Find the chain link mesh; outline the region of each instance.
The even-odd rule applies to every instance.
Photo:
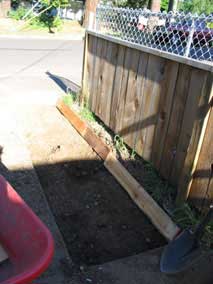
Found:
[[[130,42],[175,54],[182,56],[204,61],[212,62],[213,56],[213,14],[208,16],[204,14],[200,15],[188,13],[173,13],[171,12],[167,13],[163,12],[155,13],[148,10],[124,8],[118,8],[110,6],[100,5],[97,9],[96,15],[95,32],[108,35]]]

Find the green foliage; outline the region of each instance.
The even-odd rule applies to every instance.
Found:
[[[197,218],[195,213],[188,204],[184,203],[181,207],[177,208],[173,211],[173,217],[177,224],[183,229],[193,226],[195,226],[198,222]]]
[[[65,104],[70,107],[73,105],[73,100],[72,96],[66,95],[65,97],[64,95],[62,99]]]
[[[149,0],[136,0],[138,1],[132,0],[113,0],[113,5],[120,7],[124,7],[139,8],[147,7]]]
[[[182,206],[178,208],[173,211],[173,218],[176,223],[183,229],[190,228],[195,229],[198,224],[199,223],[200,223],[203,217],[191,207],[190,208],[189,204],[186,203]],[[211,221],[205,228],[204,234],[202,238],[202,243],[203,241],[204,246],[208,248],[212,246],[213,242],[213,222]]]
[[[114,145],[116,149],[119,153],[128,153],[128,150],[124,142],[123,138],[118,135],[115,135],[114,140]]]
[[[37,17],[35,18],[29,22],[29,26],[27,26],[33,28],[31,29],[36,29],[41,30],[39,29],[44,29],[46,28],[46,24],[44,22],[40,21],[40,19],[41,18]]]
[[[19,7],[19,8],[15,10],[11,10],[9,13],[9,17],[16,20],[21,20],[25,15],[28,11],[29,9],[23,7]],[[28,17],[29,18],[31,15],[28,16]]]
[[[69,5],[68,6],[75,12],[79,11],[79,10],[84,8],[83,3],[78,1],[71,0],[70,2],[69,0]]]
[[[84,106],[80,111],[80,116],[84,119],[90,122],[92,122],[96,121],[96,118],[93,112],[90,111],[88,107]]]
[[[213,13],[213,5],[212,0],[187,0],[183,1],[180,1],[179,4],[179,10],[185,11],[188,12],[196,13],[200,14],[204,13],[208,15],[209,14]]]
[[[42,0],[41,3],[45,6],[47,6],[45,7],[51,6],[55,8],[64,8],[68,6],[70,2],[68,1],[70,0]]]
[[[40,22],[42,22],[48,27],[50,32],[54,32],[50,29],[55,28],[60,29],[62,26],[62,21],[57,15],[56,9],[59,8],[64,8],[68,6],[69,4],[69,0],[42,0],[41,2],[43,5],[43,10],[48,9],[48,10],[43,13],[39,16],[40,20]],[[53,14],[53,10],[55,10],[54,12]],[[49,10],[48,8],[49,6]]]
[[[164,11],[168,11],[169,0],[161,0],[161,10]]]

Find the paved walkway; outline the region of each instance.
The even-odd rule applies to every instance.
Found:
[[[3,153],[1,157],[0,172],[14,187],[17,191],[34,211],[43,221],[49,228],[53,235],[55,242],[55,254],[53,262],[47,272],[43,275],[39,281],[40,284],[53,283],[60,283],[65,284],[70,279],[70,275],[68,275],[63,267],[67,267],[71,270],[72,264],[60,233],[48,204],[33,166],[29,152],[22,134],[21,126],[18,124],[16,119],[17,111],[13,109],[10,104],[0,104],[0,119],[2,123],[0,125],[0,144],[3,148]],[[23,111],[25,109],[20,107],[19,111]]]

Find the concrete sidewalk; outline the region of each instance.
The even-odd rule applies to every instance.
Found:
[[[33,210],[49,228],[53,235],[55,242],[55,253],[53,261],[47,272],[37,281],[41,284],[52,283],[60,283],[64,284],[69,282],[70,277],[70,273],[66,271],[72,271],[72,263],[61,235],[51,211],[47,202],[36,173],[32,164],[30,154],[25,144],[24,137],[21,132],[21,128],[16,119],[16,112],[7,104],[0,104],[0,119],[3,123],[0,124],[0,144],[3,148],[3,153],[1,157],[0,172],[12,185]]]
[[[171,284],[212,284],[212,270],[213,256],[205,256],[195,265],[191,269],[177,275],[172,275],[168,276],[160,272],[160,259],[163,249],[164,248],[160,248],[155,250],[146,252],[141,254],[117,260],[112,262],[97,266],[92,267],[79,276],[80,278],[76,279],[76,282],[83,283],[86,281],[91,283],[102,284]]]

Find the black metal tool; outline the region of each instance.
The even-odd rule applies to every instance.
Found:
[[[203,251],[200,247],[200,241],[205,231],[205,227],[209,222],[213,214],[213,203],[210,207],[208,212],[204,218],[194,231],[187,229],[183,231],[172,241],[167,245],[161,257],[160,268],[161,272],[168,274],[175,274],[184,271],[197,261],[203,255]],[[211,166],[211,172],[208,185],[209,187],[211,180],[213,171]]]

